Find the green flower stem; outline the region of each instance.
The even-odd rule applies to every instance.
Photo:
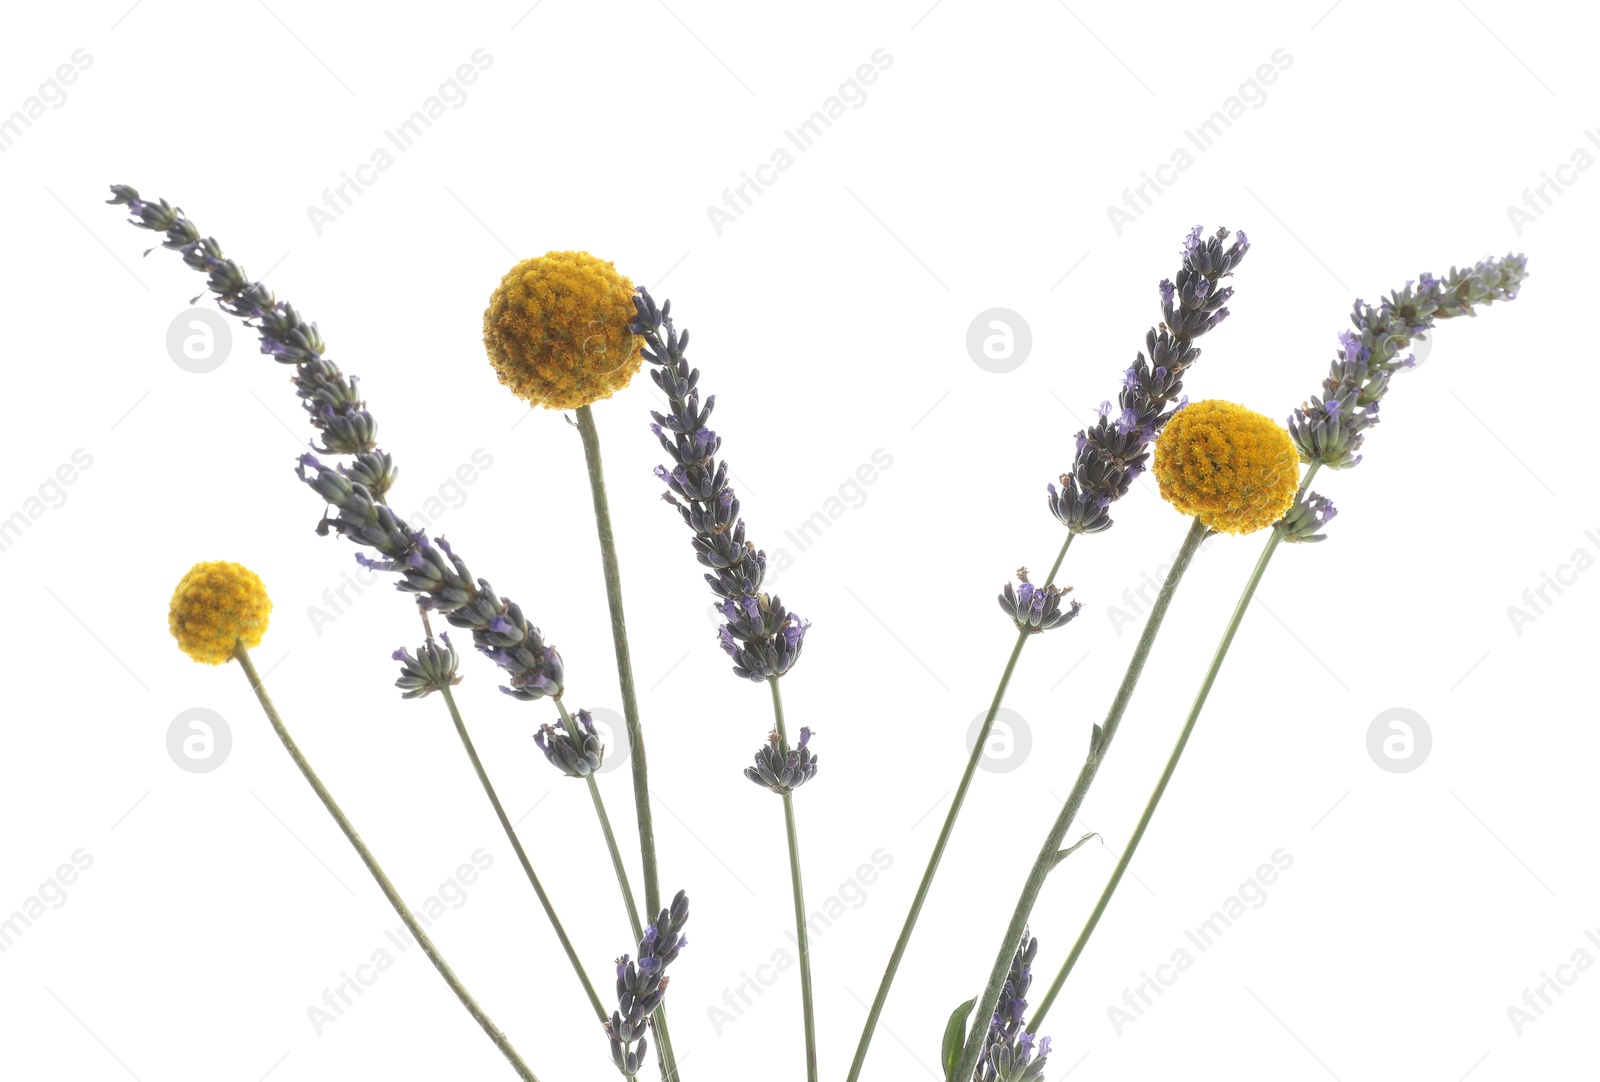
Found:
[[[1284,537],[1282,530],[1274,529],[1250,576],[1222,637],[1166,765],[1122,854],[1085,925],[1049,989],[1034,1011],[1029,1024],[1035,1032],[1057,997],[1122,879],[1147,829],[1173,775],[1243,618],[1251,602],[1268,564]],[[1302,498],[1321,462],[1313,462],[1302,482],[1300,493]]]
[[[796,937],[799,955],[804,1031],[807,1060],[807,1082],[817,1082],[818,1070],[812,978],[809,954],[809,937],[792,793],[782,793],[796,923]],[[771,689],[776,730],[784,748],[789,747],[778,677],[767,678]]]
[[[638,710],[621,591],[619,564],[609,509],[598,435],[590,406],[584,405],[575,411],[584,451],[600,545],[616,662],[630,747],[634,792],[643,866],[646,910],[653,915],[660,910],[659,883],[648,782],[647,755]]]
[[[621,589],[620,568],[609,509],[598,434],[589,404],[575,410],[586,462],[599,541],[624,717],[628,733],[637,824],[640,838],[646,912],[653,917],[661,910],[659,879],[648,778],[647,752],[638,709]],[[677,1082],[678,1072],[663,1009],[653,1015],[663,1077],[669,1082]],[[632,895],[625,887],[632,908]]]
[[[986,987],[972,1015],[973,1023],[952,1082],[967,1082],[972,1078],[990,1020],[996,1008],[1018,944],[1026,928],[1034,904],[1048,874],[1055,865],[1063,841],[1100,766],[1125,713],[1176,590],[1193,557],[1210,530],[1197,518],[1193,522],[1154,604],[1104,723],[1094,729],[1089,752],[1071,792],[1056,818],[1024,885]]]
[[[533,888],[597,1016],[604,1026],[609,1017],[546,893],[500,801],[470,738],[451,690],[443,686],[440,691],[448,708],[457,732],[483,788],[523,869]]]
[[[445,960],[377,862],[375,858],[291,737],[266,690],[244,644],[240,641],[235,647],[234,653],[267,717],[288,753],[353,847],[389,902],[452,991],[525,1082],[538,1082],[537,1076],[523,1061],[509,1040],[477,1003]]]
[[[874,1000],[869,1010],[848,1077],[847,1082],[856,1082],[861,1072],[871,1040],[899,966],[910,940],[969,788],[983,755],[984,749],[1023,648],[1031,636],[1029,631],[1021,631],[1007,662],[937,840],[912,902],[910,910],[893,950]],[[1047,587],[1054,582],[1076,534],[1069,532],[1044,583]]]

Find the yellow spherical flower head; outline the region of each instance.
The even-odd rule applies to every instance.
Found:
[[[196,661],[216,665],[230,661],[237,641],[252,649],[259,644],[268,626],[272,605],[262,582],[255,573],[237,563],[218,561],[197,563],[184,576],[174,592],[169,609],[169,629],[183,651]]]
[[[555,251],[519,263],[507,273],[493,293],[484,316],[484,343],[499,380],[528,403],[551,409],[573,409],[608,397],[627,385],[642,364],[642,343],[628,329],[635,316],[633,283],[610,263],[585,252]]]
[[[1195,516],[1214,531],[1246,535],[1278,521],[1292,506],[1299,483],[1299,456],[1287,431],[1270,418],[1230,402],[1207,400],[1188,405],[1173,416],[1155,443],[1154,468],[1162,497],[1185,515]]]

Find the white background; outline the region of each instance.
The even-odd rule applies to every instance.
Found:
[[[309,434],[282,368],[235,324],[229,360],[205,376],[175,366],[164,337],[204,282],[102,200],[111,181],[169,200],[323,328],[332,357],[361,382],[403,475],[392,501],[419,510],[480,447],[493,461],[431,527],[526,610],[564,654],[573,705],[619,707],[579,439],[559,415],[528,412],[496,383],[479,341],[487,294],[516,258],[583,247],[673,302],[710,392],[753,540],[796,557],[774,589],[816,625],[784,689],[791,723],[814,726],[824,770],[797,798],[808,888],[819,909],[880,849],[894,863],[813,943],[824,1076],[839,1080],[1013,633],[992,599],[1015,566],[1046,567],[1063,534],[1042,499],[1080,427],[1138,350],[1190,225],[1244,227],[1253,239],[1229,322],[1208,338],[1186,389],[1283,417],[1321,382],[1352,300],[1511,249],[1531,257],[1522,298],[1444,326],[1427,364],[1396,381],[1360,469],[1317,479],[1342,510],[1327,543],[1278,555],[1138,860],[1045,1028],[1056,1042],[1047,1077],[1090,1081],[1188,1074],[1266,1080],[1591,1078],[1600,973],[1590,969],[1519,1036],[1506,1011],[1600,929],[1591,664],[1600,573],[1587,571],[1518,629],[1506,611],[1581,548],[1600,557],[1590,446],[1592,268],[1599,178],[1590,170],[1519,233],[1505,209],[1590,142],[1593,26],[1567,4],[1303,4],[817,3],[773,8],[692,0],[355,6],[115,2],[11,9],[0,47],[0,114],[19,107],[80,47],[93,62],[2,154],[8,402],[0,512],[10,516],[79,448],[93,463],[7,550],[0,914],[21,906],[79,848],[94,862],[0,957],[0,1073],[21,1079],[510,1078],[506,1065],[414,949],[319,1037],[306,1013],[398,923],[265,724],[238,670],[191,664],[164,630],[169,592],[195,560],[237,559],[262,574],[277,608],[257,657],[291,728],[404,893],[419,905],[481,846],[495,862],[434,931],[447,956],[545,1081],[614,1078],[599,1033],[435,699],[400,702],[389,651],[419,638],[408,603],[376,587],[319,630],[307,612],[354,567],[351,545],[312,533],[321,507],[290,471]],[[643,376],[595,411],[604,438],[651,763],[665,889],[688,888],[694,912],[667,1003],[687,1080],[802,1076],[797,978],[792,968],[732,1023],[708,1010],[781,949],[792,922],[779,804],[739,774],[771,724],[766,689],[730,677],[683,524],[660,502]],[[1065,572],[1085,611],[1026,650],[1008,700],[1032,734],[1021,769],[979,774],[862,1076],[883,1082],[932,1076],[945,1014],[981,986],[1022,879],[1127,660],[1138,625],[1114,630],[1111,609],[1178,545],[1186,524],[1143,482],[1115,509],[1116,529],[1075,545]],[[1262,539],[1219,538],[1194,564],[1083,820],[1103,835],[1054,874],[1034,915],[1042,993],[1126,839]],[[529,734],[554,712],[499,695],[492,666],[467,656],[459,697],[492,773],[604,996],[612,957],[632,947],[587,795],[540,759]],[[705,212],[881,48],[893,62],[850,110],[720,236]],[[306,213],[479,48],[493,61],[448,113],[319,236]],[[1280,847],[1294,866],[1120,1036],[1107,1012]],[[1106,213],[1280,49],[1293,60],[1257,102],[1120,236]],[[1020,312],[1034,335],[1026,363],[995,376],[967,356],[967,324],[992,306]],[[194,706],[226,717],[233,751],[214,773],[180,771],[165,750],[168,724]],[[1426,718],[1434,748],[1414,773],[1380,771],[1365,748],[1372,719],[1400,706]],[[881,448],[893,462],[807,552],[786,539]],[[601,784],[629,850],[635,839],[625,770]]]

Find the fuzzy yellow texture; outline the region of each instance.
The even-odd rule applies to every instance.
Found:
[[[507,273],[492,294],[483,322],[485,348],[501,383],[532,405],[559,410],[579,407],[606,398],[626,386],[642,364],[642,343],[627,329],[635,316],[633,283],[611,264],[585,252],[555,251],[519,263]]]
[[[232,561],[198,562],[184,576],[174,592],[169,609],[169,629],[182,651],[198,662],[219,666],[231,659],[236,642],[242,641],[246,647],[253,648],[259,644],[268,626],[272,605],[261,579],[246,567]]]
[[[1198,517],[1209,528],[1223,533],[1246,534],[1260,530],[1279,520],[1292,506],[1299,483],[1299,457],[1287,430],[1267,417],[1236,404],[1218,400],[1192,403],[1173,416],[1155,444],[1154,469],[1162,497],[1184,514]]]

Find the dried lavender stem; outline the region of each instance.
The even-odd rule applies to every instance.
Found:
[[[847,1081],[855,1082],[861,1072],[872,1037],[900,963],[907,948],[968,790],[982,758],[985,746],[1023,648],[1031,636],[1030,631],[1021,631],[1007,662],[952,802],[919,885],[900,935],[896,942],[875,998],[870,1008]],[[1045,580],[1045,586],[1052,586],[1077,532],[1069,532]],[[982,1015],[983,1027],[987,1026],[987,1015]]]
[[[1085,925],[1051,986],[1032,1014],[1030,1024],[1037,1030],[1095,929],[1144,835],[1175,771],[1238,629],[1269,563],[1285,536],[1283,529],[1274,528],[1233,612],[1165,767],[1129,840]],[[1298,499],[1304,496],[1321,463],[1313,461],[1302,480]]]
[[[485,792],[521,865],[535,892],[590,1002],[603,1025],[608,1015],[545,891],[502,805],[470,738],[451,690],[441,686],[440,691],[447,706],[458,735]]]
[[[1073,788],[1054,823],[1029,874],[1007,930],[1005,939],[987,985],[972,1015],[974,1021],[960,1061],[949,1082],[967,1082],[972,1078],[990,1020],[996,1008],[1018,943],[1026,930],[1031,910],[1049,872],[1055,866],[1063,840],[1082,803],[1124,715],[1178,585],[1200,545],[1210,531],[1197,517],[1191,526],[1156,599],[1105,721],[1095,727],[1088,754]]]
[[[796,935],[799,957],[808,1082],[817,1082],[818,1074],[813,994],[806,909],[792,792],[782,793],[796,923]],[[768,677],[772,696],[775,724],[782,747],[789,747],[778,676]]]
[[[319,778],[290,735],[255,668],[243,642],[236,644],[234,653],[268,719],[282,743],[305,778],[352,845],[389,902],[452,991],[525,1082],[538,1082],[537,1076],[523,1061],[509,1040],[477,1003],[456,975],[415,917],[342,810]]]

